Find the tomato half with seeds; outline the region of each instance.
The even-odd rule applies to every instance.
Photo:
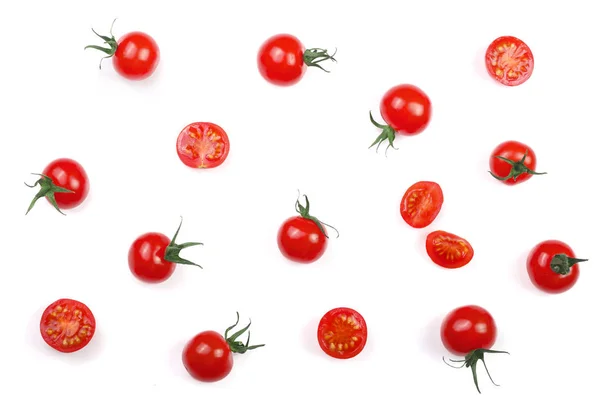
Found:
[[[88,307],[82,302],[75,300],[64,298],[56,301],[49,305],[45,310],[42,315],[40,323],[40,330],[43,340],[51,347],[59,352],[70,353],[80,350],[89,344],[95,334],[96,328],[96,323],[94,315]]]
[[[440,230],[429,233],[426,239],[426,250],[428,255],[434,263],[444,268],[451,269],[455,269],[463,267],[471,261],[474,255],[474,251],[471,245],[467,240],[452,233],[447,232]]]
[[[228,156],[230,148],[230,142],[227,133],[219,126],[213,123],[207,122],[196,122],[188,125],[181,131],[177,138],[176,149],[179,158],[185,165],[192,168],[205,169],[214,168],[219,166],[225,161]]]
[[[431,181],[419,181],[410,186],[406,191],[401,201],[400,208],[401,216],[408,225],[414,228],[423,228],[429,226],[436,218],[440,212],[444,201],[443,191],[438,183]]]
[[[489,74],[497,81],[506,86],[517,86],[522,84],[528,80],[531,76],[534,68],[534,57],[529,47],[521,40],[512,36],[503,36],[494,40],[489,46],[486,51],[485,58],[486,66]]]
[[[366,344],[368,335],[367,326],[365,321],[362,315],[353,309],[345,307],[341,307],[330,310],[323,316],[318,325],[317,338],[321,349],[329,356],[339,359],[348,359],[357,356],[364,348]]]
[[[547,240],[541,242],[534,246],[528,255],[527,262],[527,269],[531,282],[539,289],[545,292],[553,294],[562,293],[570,289],[575,285],[579,278],[580,273],[578,263],[588,261],[587,259],[576,258],[573,250],[570,246],[563,242],[558,240]]]
[[[522,183],[530,179],[534,175],[543,175],[547,172],[536,172],[537,158],[535,153],[531,147],[518,141],[510,140],[499,144],[492,152],[489,159],[490,174],[496,179],[507,185],[511,186]]]

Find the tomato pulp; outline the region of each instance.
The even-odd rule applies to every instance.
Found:
[[[419,181],[410,186],[405,192],[400,203],[400,213],[405,222],[411,227],[420,229],[429,226],[437,217],[441,210],[444,200],[443,191],[438,183],[430,181]]]
[[[348,359],[356,356],[361,353],[365,346],[367,341],[368,332],[366,323],[362,315],[353,309],[345,307],[341,307],[330,310],[323,316],[318,325],[317,338],[321,349],[329,356],[340,359]]]
[[[89,344],[95,334],[96,326],[95,317],[89,308],[84,304],[76,300],[62,298],[49,305],[43,312],[40,322],[40,330],[43,340],[51,347],[59,352],[70,353],[80,350]]]
[[[220,166],[228,157],[230,148],[230,142],[227,133],[219,126],[213,123],[205,122],[196,122],[185,126],[178,136],[176,146],[177,154],[182,163],[191,168],[208,169]]]
[[[522,84],[530,78],[533,72],[534,66],[534,57],[529,47],[521,40],[512,36],[503,36],[494,40],[489,46],[486,51],[485,58],[486,67],[490,76],[500,83],[507,86],[517,86]]]

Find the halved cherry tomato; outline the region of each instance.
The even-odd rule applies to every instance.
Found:
[[[48,306],[43,313],[40,322],[40,330],[43,340],[51,347],[59,352],[70,353],[80,350],[86,346],[93,338],[96,328],[96,323],[94,315],[86,305],[76,300],[63,298],[56,301]]]
[[[532,283],[539,289],[548,293],[556,294],[564,292],[572,288],[578,280],[580,273],[578,263],[588,261],[587,259],[582,259],[576,258],[573,249],[562,241],[554,240],[546,240],[533,247],[528,256],[527,261],[527,271]]]
[[[193,168],[213,168],[219,166],[225,161],[229,154],[230,144],[227,133],[219,126],[213,123],[203,122],[196,122],[188,125],[182,130],[178,136],[176,148],[180,160],[187,166]]]
[[[431,224],[435,219],[441,210],[444,199],[442,189],[438,183],[430,181],[418,181],[407,189],[401,201],[400,208],[401,215],[408,225],[414,228],[424,228]]]
[[[499,82],[507,86],[516,86],[522,84],[530,78],[534,68],[534,57],[529,47],[521,40],[515,37],[509,36],[504,36],[496,39],[490,44],[486,52],[485,59],[487,70],[492,77]]]
[[[447,232],[440,230],[429,233],[426,239],[426,249],[427,253],[433,262],[442,267],[450,269],[460,268],[466,265],[472,260],[474,253],[472,246],[468,241],[452,233]]]
[[[518,141],[510,140],[499,144],[492,152],[489,158],[490,174],[496,179],[509,186],[518,184],[526,181],[530,179],[532,175],[542,175],[547,173],[545,172],[540,173],[535,171],[537,160],[536,155],[531,147]]]
[[[366,322],[360,313],[350,308],[342,307],[330,310],[323,316],[318,325],[317,338],[321,349],[327,354],[332,357],[340,359],[348,359],[357,356],[364,348],[366,344],[368,334]]]

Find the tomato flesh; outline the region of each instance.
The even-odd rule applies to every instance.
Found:
[[[40,323],[40,330],[43,340],[51,347],[59,352],[70,353],[80,350],[86,346],[90,342],[94,335],[96,326],[96,322],[94,316],[89,308],[84,304],[76,300],[68,299],[59,299],[47,307],[42,315]]]
[[[328,239],[315,222],[309,219],[297,215],[286,220],[281,226],[278,232],[278,246],[282,254],[287,258],[292,261],[300,263],[311,263],[317,261],[324,253],[327,247]],[[326,227],[322,228],[326,233]]]
[[[230,373],[233,367],[233,355],[228,344],[222,335],[215,331],[205,331],[198,334],[189,341],[184,348],[182,354],[182,361],[187,371],[193,378],[203,382],[215,382],[223,379]]]
[[[472,246],[467,240],[456,235],[445,231],[437,230],[427,235],[426,242],[426,249],[427,253],[433,262],[442,267],[450,269],[460,268],[466,265],[472,260],[474,253]]]
[[[579,278],[580,273],[578,264],[574,264],[566,275],[559,274],[553,271],[550,266],[553,257],[557,254],[564,254],[568,257],[572,258],[576,258],[573,250],[570,246],[563,242],[558,240],[546,240],[535,245],[528,255],[527,262],[527,269],[529,277],[534,286],[547,293],[555,294],[562,293],[570,289],[575,285]]]
[[[403,196],[400,206],[400,212],[402,217],[407,224],[414,228],[424,228],[431,224],[436,218],[441,210],[444,199],[442,190],[439,184],[429,181],[419,181],[409,187]]]
[[[497,328],[494,319],[488,311],[481,307],[473,305],[469,305],[454,309],[446,316],[442,323],[440,332],[443,344],[447,350],[457,355],[465,355],[470,352],[477,349],[489,349],[494,345],[497,335]]]
[[[140,80],[145,79],[152,75],[157,68],[160,58],[160,51],[158,46],[152,37],[142,32],[132,32],[123,36],[119,41],[117,49],[113,57],[113,66],[120,75],[131,80]]]
[[[259,50],[257,59],[259,72],[265,80],[273,84],[281,86],[289,86],[297,83],[303,76],[307,69],[303,57],[305,49],[301,42],[294,36],[287,34],[280,34],[267,39],[261,46]]]
[[[498,38],[491,43],[487,49],[485,58],[487,70],[492,77],[503,85],[510,86],[515,86],[523,84],[530,78],[534,68],[534,60],[533,55],[529,47],[521,40],[515,37],[509,36],[504,36]]]
[[[331,309],[325,314],[319,322],[317,336],[320,347],[327,354],[332,357],[340,359],[348,359],[357,356],[364,348],[366,344],[368,332],[366,323],[361,314],[354,310],[346,307]]]
[[[419,88],[413,85],[403,84],[391,88],[383,95],[380,105],[380,111],[383,118],[397,133],[405,135],[415,135],[422,132],[428,126],[431,115],[431,102],[428,96]]]
[[[203,122],[198,122],[187,125],[180,133],[177,140],[177,153],[181,161],[187,166],[193,168],[213,168],[219,166],[225,161],[229,154],[230,144],[228,136],[224,130],[216,124]]]

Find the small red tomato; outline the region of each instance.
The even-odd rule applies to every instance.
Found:
[[[301,42],[294,36],[287,34],[278,34],[267,39],[259,48],[257,60],[258,64],[258,70],[265,80],[273,84],[281,86],[289,86],[297,83],[303,76],[308,66],[317,67],[326,72],[330,72],[322,68],[319,63],[326,60],[331,60],[335,62],[335,54],[329,55],[326,49],[314,48],[306,50]]]
[[[508,86],[517,86],[525,82],[530,78],[534,68],[534,57],[529,47],[521,40],[515,37],[509,36],[504,36],[496,39],[490,44],[486,51],[485,58],[486,67],[491,77],[502,84]]]
[[[462,360],[449,360],[463,365],[457,368],[463,367],[472,368],[474,381],[479,394],[480,392],[476,375],[476,364],[480,359],[484,365],[486,370],[484,355],[486,353],[508,353],[504,351],[489,350],[494,345],[497,335],[497,329],[495,321],[489,312],[481,307],[473,305],[469,305],[454,309],[443,320],[440,331],[442,343],[447,350],[457,355],[463,355],[466,357]]]
[[[96,35],[101,38],[108,47],[104,47],[93,45],[87,45],[84,49],[91,48],[101,51],[107,55],[103,58],[112,58],[114,69],[122,76],[131,80],[142,80],[147,78],[153,74],[157,67],[160,59],[160,51],[158,46],[154,39],[146,33],[140,32],[131,32],[120,38],[118,43],[113,35],[111,26],[110,33],[110,37],[100,35],[93,30]]]
[[[527,268],[528,274],[533,284],[539,289],[545,292],[555,294],[564,292],[572,288],[578,280],[580,272],[578,263],[588,261],[587,259],[583,259],[575,258],[574,250],[565,243],[557,240],[547,240],[537,244],[530,252],[527,259]]]
[[[370,117],[371,123],[383,131],[372,144],[370,148],[377,144],[377,150],[383,141],[389,141],[388,147],[394,147],[393,143],[397,134],[408,136],[419,134],[428,126],[431,116],[431,102],[428,96],[419,88],[413,85],[407,84],[402,84],[391,88],[384,95],[380,104],[380,112],[384,120],[388,125],[379,124],[373,118],[370,112]]]
[[[511,140],[499,144],[492,152],[489,158],[490,173],[493,177],[507,185],[515,185],[526,181],[530,179],[532,175],[543,175],[547,172],[536,172],[537,159],[533,150],[527,145],[520,142]]]
[[[96,328],[96,323],[94,315],[86,305],[76,300],[68,299],[59,299],[47,307],[43,313],[40,322],[40,330],[43,340],[51,347],[59,352],[70,353],[80,350],[86,346],[93,338]]]
[[[414,228],[423,228],[429,226],[436,218],[441,210],[444,200],[443,193],[440,185],[435,182],[427,181],[419,181],[409,187],[406,191],[402,198],[400,206],[400,213],[405,222],[410,226]]]
[[[196,122],[185,126],[178,136],[176,146],[176,150],[179,158],[187,167],[203,169],[214,168],[221,165],[225,161],[229,154],[230,144],[227,133],[219,126],[215,124],[206,122]]]
[[[30,204],[26,214],[33,208],[38,199],[45,197],[52,206],[63,215],[65,214],[60,209],[71,209],[80,205],[88,196],[90,187],[87,173],[77,161],[67,158],[61,158],[55,160],[48,164],[41,174],[33,174],[41,177],[32,185],[24,184],[31,188],[39,185],[40,189]]]
[[[466,265],[472,260],[474,253],[472,246],[467,240],[448,232],[437,230],[427,235],[426,242],[426,250],[428,255],[435,264],[448,269],[455,269],[460,268]]]
[[[329,356],[340,359],[348,359],[357,356],[365,347],[367,340],[368,332],[366,323],[361,314],[351,308],[341,307],[330,310],[323,316],[318,325],[317,338],[321,349]]]
[[[301,263],[311,263],[319,259],[324,253],[327,247],[328,235],[325,226],[333,227],[320,221],[309,214],[309,210],[310,204],[307,196],[304,196],[306,201],[306,206],[301,205],[298,198],[296,205],[296,210],[301,216],[292,217],[286,220],[281,226],[278,232],[278,246],[282,254],[290,260]]]
[[[146,233],[138,237],[130,246],[128,256],[128,262],[130,270],[135,277],[142,281],[149,283],[159,283],[165,281],[173,274],[176,264],[192,265],[202,267],[179,256],[180,251],[188,247],[203,244],[198,242],[189,242],[180,244],[175,243],[178,234],[182,224],[182,219],[175,234],[171,240],[163,234],[155,232]]]
[[[192,338],[185,346],[182,353],[182,361],[186,369],[191,376],[196,379],[203,382],[215,382],[223,379],[230,373],[233,367],[233,353],[238,353],[242,354],[253,349],[264,346],[264,344],[248,346],[249,342],[244,343],[236,339],[249,329],[250,323],[245,327],[228,338],[229,331],[235,327],[239,321],[239,312],[236,323],[228,328],[225,332],[224,336],[215,331],[203,331]]]

